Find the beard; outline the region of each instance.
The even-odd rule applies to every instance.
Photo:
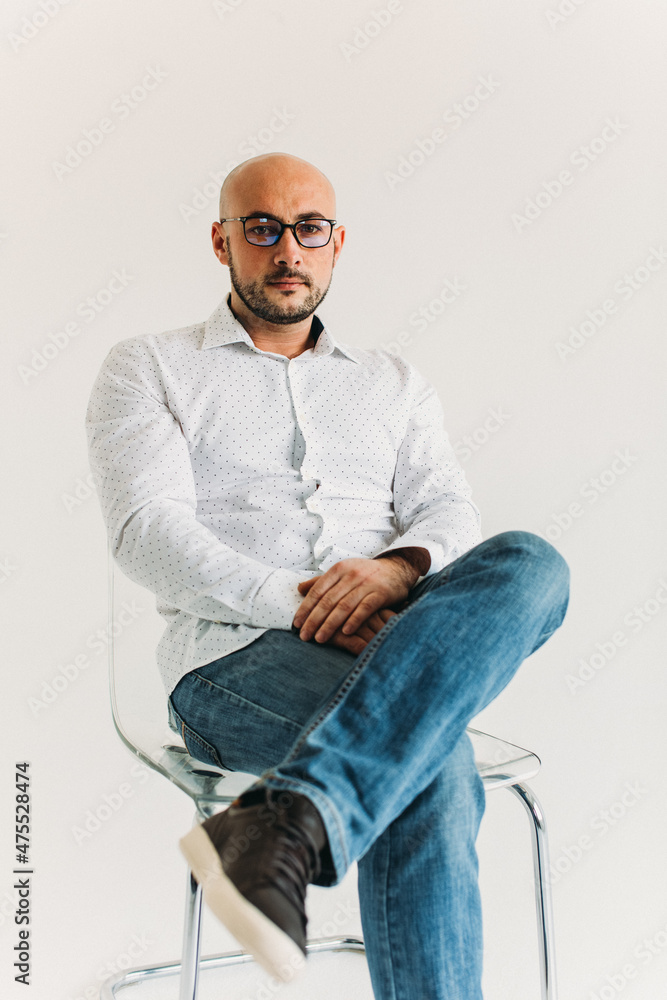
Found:
[[[303,321],[313,314],[325,296],[331,283],[331,276],[325,289],[313,284],[308,276],[295,270],[286,269],[268,277],[254,281],[241,281],[235,268],[230,246],[229,238],[226,238],[226,247],[231,284],[244,305],[257,317],[267,322],[280,325],[294,324]],[[308,290],[307,296],[299,305],[286,298],[284,304],[271,301],[266,294],[265,285],[270,281],[285,280],[289,278],[296,279],[304,282]]]

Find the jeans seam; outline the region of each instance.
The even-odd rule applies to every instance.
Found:
[[[172,704],[172,711],[175,717],[180,724],[181,732],[181,738],[189,754],[197,759],[190,751],[188,747],[188,741],[186,738],[186,729],[189,735],[190,742],[201,745],[201,748],[211,755],[215,762],[214,766],[216,766],[223,770],[232,770],[223,764],[215,747],[196,733],[191,727],[184,722],[180,715]],[[207,761],[201,761],[201,763],[207,763]]]
[[[385,915],[387,954],[392,993],[391,1000],[396,1000],[396,984],[394,971],[393,958],[394,953],[391,941],[392,934],[390,925],[389,902],[389,878],[391,870],[392,848],[392,838],[393,832],[390,827],[387,831],[388,835],[388,840],[387,861],[385,875],[384,895]]]

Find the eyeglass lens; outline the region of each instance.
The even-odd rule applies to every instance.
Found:
[[[254,245],[267,246],[275,244],[280,237],[283,229],[282,224],[276,220],[264,218],[248,218],[245,224],[245,232],[247,240]],[[331,223],[321,219],[309,219],[297,223],[295,227],[298,242],[306,247],[317,247],[324,246],[329,240],[331,232]]]

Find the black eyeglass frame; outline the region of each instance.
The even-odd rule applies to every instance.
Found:
[[[222,219],[218,220],[221,224],[228,221],[239,221],[243,222],[244,232],[244,236],[247,242],[252,246],[265,247],[272,247],[278,245],[286,228],[292,230],[293,235],[297,243],[305,249],[321,249],[326,246],[331,240],[336,222],[337,220],[326,219],[317,217],[302,219],[292,224],[284,223],[277,219],[270,217],[253,216],[251,217],[239,217]],[[249,240],[246,230],[246,222],[250,219],[256,219],[260,221],[269,221],[277,223],[281,228],[278,237],[271,243],[258,244]],[[296,226],[317,221],[323,221],[327,222],[332,226],[326,243],[315,246],[310,246],[301,242],[296,232]]]

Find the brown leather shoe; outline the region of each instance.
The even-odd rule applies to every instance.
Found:
[[[225,811],[216,814],[191,830],[179,843],[208,906],[241,944],[270,974],[284,981],[292,981],[305,964],[307,920],[305,910],[306,887],[320,874],[320,853],[328,842],[319,812],[307,797],[296,793],[255,785],[231,803]]]

